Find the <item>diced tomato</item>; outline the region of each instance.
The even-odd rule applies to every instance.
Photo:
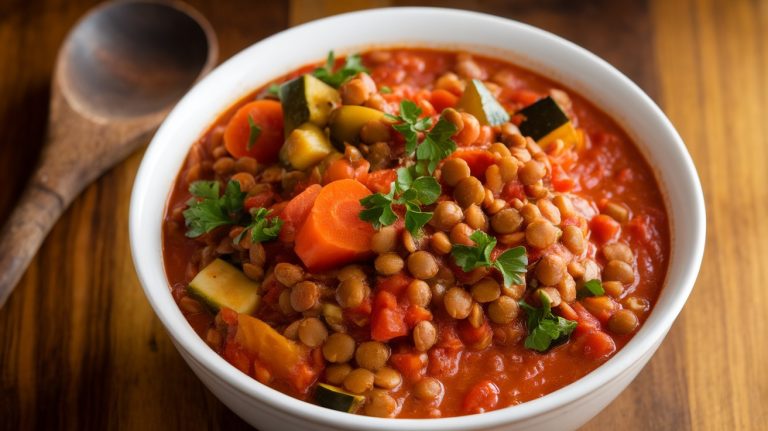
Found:
[[[430,101],[434,109],[437,113],[441,113],[444,109],[449,108],[453,108],[457,103],[459,99],[456,95],[444,89],[437,89],[432,91],[430,97]]]
[[[597,330],[601,327],[598,319],[588,312],[581,303],[576,302],[571,305],[574,311],[578,315],[577,322],[578,323],[573,333],[574,337],[576,337],[587,334],[595,330]]]
[[[250,196],[245,199],[243,205],[246,210],[249,210],[253,208],[260,208],[265,207],[270,200],[274,198],[274,192],[270,190],[265,192]]]
[[[524,186],[523,184],[517,181],[510,181],[504,185],[501,194],[501,198],[509,202],[516,198],[522,201],[524,201],[526,197]]]
[[[575,182],[573,178],[558,164],[552,163],[552,176],[551,181],[553,188],[557,191],[562,193],[571,191],[575,187]]]
[[[232,340],[229,340],[225,342],[224,348],[221,354],[224,358],[242,372],[246,374],[250,374],[251,365],[252,361],[246,354],[240,346]]]
[[[392,184],[397,178],[396,169],[385,169],[372,172],[369,173],[367,178],[366,185],[373,193],[379,193],[386,194],[390,191]]]
[[[394,368],[398,370],[403,376],[407,380],[413,381],[417,380],[424,375],[425,369],[425,365],[419,353],[396,353],[391,355],[390,362]]]
[[[407,335],[408,329],[405,320],[405,312],[397,306],[397,302],[395,297],[392,293],[381,290],[376,293],[373,305],[370,322],[371,326],[371,337],[373,340],[385,342],[397,337]]]
[[[497,155],[486,150],[488,149],[476,147],[464,147],[454,152],[449,158],[460,158],[466,161],[469,166],[472,175],[483,181],[485,177],[485,173],[486,169],[497,161]]]
[[[370,164],[365,158],[353,163],[347,159],[342,157],[332,162],[328,167],[323,176],[323,184],[328,184],[334,181],[345,179],[355,179],[365,184],[367,182],[368,172],[370,168]]]
[[[592,232],[593,238],[599,243],[606,243],[616,238],[619,234],[621,227],[619,223],[608,215],[598,214],[590,221],[589,226]]]
[[[460,360],[462,355],[462,351],[460,348],[448,347],[434,347],[428,351],[429,362],[428,363],[428,371],[430,375],[437,376],[453,376],[458,372]]]
[[[473,414],[486,412],[492,410],[498,405],[500,389],[490,380],[482,380],[471,387],[464,398],[462,406],[465,414]]]
[[[578,315],[572,307],[567,303],[563,301],[556,309],[556,313],[567,320],[576,321],[578,320]]]
[[[597,318],[601,323],[605,325],[609,319],[618,308],[618,304],[609,297],[607,296],[600,296],[598,297],[587,297],[582,300],[583,305],[589,313]]]
[[[411,282],[412,278],[406,275],[402,271],[391,276],[379,278],[377,282],[377,288],[390,293],[397,297],[404,291]]]
[[[407,307],[405,319],[407,324],[409,328],[413,328],[417,324],[422,321],[428,321],[432,320],[433,316],[431,312],[427,309],[423,307],[414,305],[411,305]]]
[[[605,359],[615,352],[616,348],[615,342],[609,335],[602,331],[598,330],[587,334],[584,338],[584,343],[583,352],[586,357],[590,359],[597,360]]]

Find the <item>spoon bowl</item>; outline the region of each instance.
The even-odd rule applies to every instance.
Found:
[[[211,26],[203,16],[187,5],[178,1],[136,0],[120,0],[99,5],[83,17],[70,32],[60,49],[53,77],[46,140],[37,166],[19,202],[0,232],[0,308],[4,304],[55,222],[83,188],[139,147],[157,127],[178,99],[215,65],[218,53],[217,41]]]

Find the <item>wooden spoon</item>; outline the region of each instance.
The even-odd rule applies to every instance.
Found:
[[[147,0],[126,0],[101,4],[84,16],[69,34],[59,52],[53,77],[46,141],[38,165],[19,202],[0,233],[0,308],[4,304],[55,222],[83,188],[138,148],[157,127],[170,109],[192,84],[212,68],[218,55],[218,44],[211,26],[203,16],[184,3]]]

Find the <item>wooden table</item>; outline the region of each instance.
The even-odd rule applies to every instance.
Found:
[[[764,107],[768,98],[768,2],[743,0],[535,1],[454,1],[430,2],[429,4],[478,10],[527,22],[566,37],[605,58],[633,79],[661,105],[684,138],[699,170],[707,202],[708,224],[707,249],[699,280],[686,307],[660,349],[634,383],[584,429],[639,429],[766,429],[768,393],[768,317],[765,310],[768,297],[768,116]],[[178,355],[140,289],[130,257],[127,224],[129,194],[143,151],[138,151],[87,189],[56,225],[8,304],[0,312],[0,429],[248,429],[247,425],[222,405],[199,382]],[[0,3],[0,222],[8,214],[35,162],[44,134],[51,70],[59,44],[71,26],[95,1],[11,0]],[[295,24],[324,15],[365,7],[409,4],[405,1],[309,1],[275,2],[196,0],[191,2],[210,19],[220,38],[222,60],[260,39]]]

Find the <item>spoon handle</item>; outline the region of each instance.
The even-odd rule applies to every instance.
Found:
[[[64,210],[70,203],[71,199],[46,186],[40,179],[39,171],[33,177],[23,194],[19,202],[0,233],[0,299],[0,309],[20,279],[45,238]]]

